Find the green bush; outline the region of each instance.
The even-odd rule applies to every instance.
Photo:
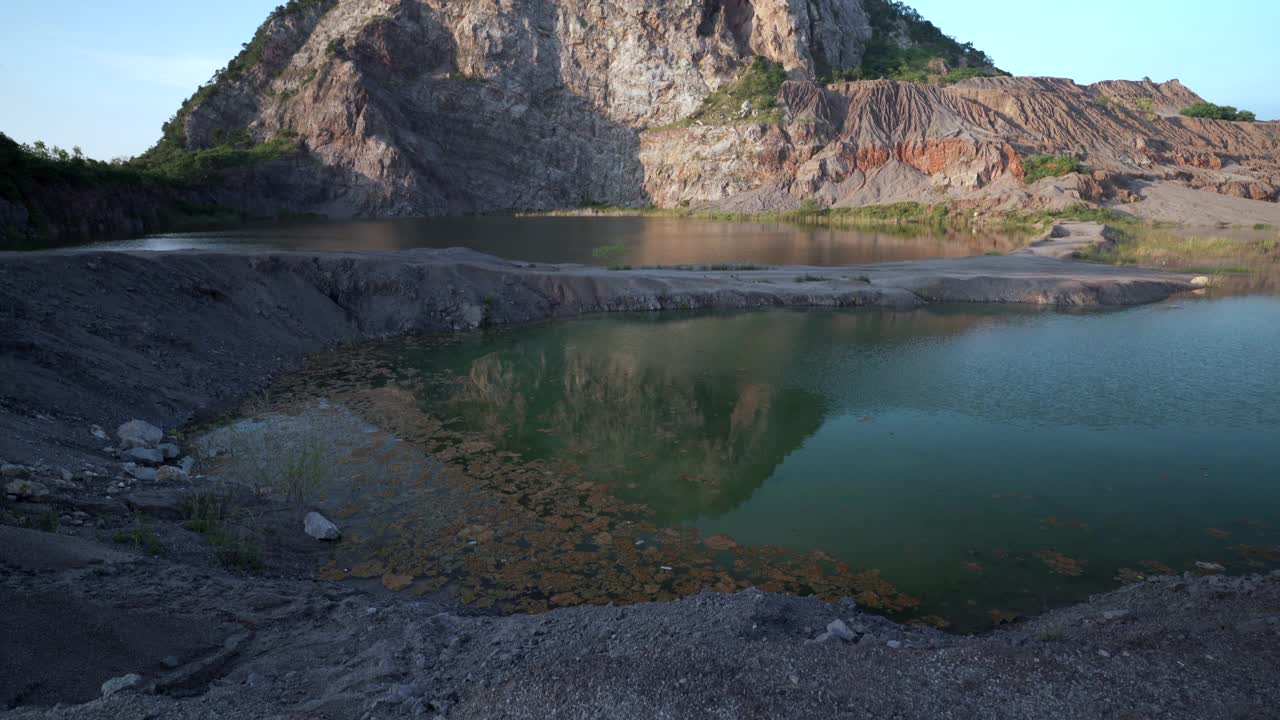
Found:
[[[1031,184],[1048,177],[1056,177],[1074,173],[1083,173],[1089,171],[1078,159],[1072,156],[1060,155],[1032,155],[1023,159],[1024,182]]]
[[[1202,101],[1182,110],[1181,114],[1188,117],[1213,119],[1230,121],[1253,122],[1257,119],[1254,112],[1243,110],[1239,110],[1232,106],[1222,106]]]
[[[782,118],[777,96],[786,78],[785,68],[781,64],[756,55],[747,71],[734,82],[708,96],[697,111],[679,124],[685,126],[698,122],[715,125],[725,125],[745,122],[779,124]],[[743,114],[742,109],[744,103],[750,103],[751,113]]]
[[[891,79],[907,81],[951,83],[974,77],[1005,74],[994,66],[992,59],[969,43],[961,43],[945,34],[911,7],[895,0],[864,0],[863,4],[873,29],[873,35],[866,48],[861,67],[819,69],[820,80],[845,81],[869,79]],[[935,74],[929,69],[934,60],[942,60],[951,69],[945,74]],[[904,49],[894,40],[904,28],[912,46]]]

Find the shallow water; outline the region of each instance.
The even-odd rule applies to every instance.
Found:
[[[733,315],[615,317],[568,322],[468,338],[407,341],[330,355],[292,382],[320,393],[356,385],[410,391],[424,418],[454,418],[452,426],[530,461],[568,471],[593,493],[607,492],[616,515],[642,517],[634,536],[617,516],[607,522],[614,550],[582,540],[565,541],[579,556],[584,586],[604,568],[624,567],[597,598],[632,600],[742,584],[827,595],[858,594],[866,604],[967,629],[1079,599],[1149,573],[1196,571],[1196,562],[1213,562],[1239,573],[1280,564],[1280,298],[1235,297],[1174,302],[1123,311],[1075,313],[998,308],[927,309],[909,313],[775,311]],[[521,511],[536,507],[542,475],[486,466],[487,476],[521,475],[516,490],[488,482],[478,490],[514,496]],[[649,559],[618,551],[616,545],[662,541],[662,528],[678,528],[688,548]],[[683,562],[695,570],[680,584],[658,584],[630,564],[660,563],[678,573]],[[580,517],[549,509],[564,531],[536,537],[571,537],[585,521],[605,527],[595,511]],[[526,547],[534,535],[514,527],[510,550]],[[690,555],[694,546],[737,554],[711,559]],[[442,553],[439,541],[422,538],[423,555]],[[817,561],[849,566],[825,578]],[[406,499],[378,512],[407,515]],[[546,504],[577,511],[578,498]],[[507,512],[497,524],[530,523]],[[413,437],[413,419],[400,434]]]
[[[231,248],[330,250],[395,250],[462,246],[512,260],[553,263],[656,265],[736,263],[827,266],[975,255],[1017,248],[1022,238],[985,232],[936,235],[825,229],[784,224],[730,223],[677,218],[637,217],[530,217],[490,216],[480,217],[313,223],[274,225],[219,232],[158,235],[138,239],[83,246],[88,249],[146,250],[153,251]],[[598,247],[623,244],[626,253],[606,260],[594,256]]]

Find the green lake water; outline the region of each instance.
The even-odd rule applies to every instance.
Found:
[[[929,309],[906,313],[773,311],[728,315],[627,316],[565,322],[444,342],[399,342],[378,349],[391,366],[445,379],[418,388],[421,406],[442,417],[457,416],[465,427],[524,457],[573,462],[620,497],[650,507],[657,527],[691,527],[747,545],[823,552],[858,568],[877,569],[895,586],[923,601],[915,615],[939,614],[961,628],[982,626],[993,613],[1034,613],[1157,571],[1196,571],[1196,562],[1218,563],[1235,573],[1280,566],[1280,297],[1186,299],[1128,310],[1071,313],[992,307]]]

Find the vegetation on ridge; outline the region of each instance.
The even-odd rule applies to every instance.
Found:
[[[1239,110],[1232,106],[1222,106],[1207,102],[1200,102],[1182,110],[1181,114],[1188,117],[1214,119],[1241,122],[1255,122],[1257,118],[1255,113],[1245,110]]]
[[[1080,160],[1073,156],[1065,155],[1052,155],[1038,154],[1025,157],[1022,161],[1025,183],[1032,184],[1048,177],[1059,177],[1067,174],[1088,172],[1088,168],[1082,164]]]
[[[864,0],[863,5],[874,33],[867,45],[861,66],[854,68],[819,68],[819,79],[827,82],[872,79],[890,79],[917,82],[951,83],[974,77],[1006,74],[996,68],[991,58],[970,43],[962,43],[947,35],[909,6],[896,0]],[[911,46],[901,48],[900,41],[907,41]]]
[[[746,71],[735,81],[706,97],[697,111],[675,125],[685,127],[695,124],[728,125],[748,122],[753,123],[780,124],[783,117],[778,104],[778,94],[787,77],[783,64],[756,55]]]

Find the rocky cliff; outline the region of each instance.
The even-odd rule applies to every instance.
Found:
[[[259,142],[294,135],[327,175],[324,192],[293,193],[297,175],[279,178],[280,205],[335,215],[412,215],[576,206],[583,201],[636,205],[783,208],[814,198],[825,204],[852,205],[901,200],[961,200],[994,207],[1132,200],[1134,180],[1174,182],[1261,201],[1280,196],[1280,127],[1272,123],[1233,123],[1180,117],[1177,111],[1201,99],[1179,83],[1110,82],[1087,86],[1050,78],[977,77],[950,84],[889,81],[818,83],[840,69],[859,68],[867,52],[907,51],[920,42],[909,9],[881,0],[369,0],[295,0],[277,10],[229,68],[188,102],[166,129],[165,145],[205,149],[238,135]],[[735,106],[735,117],[693,121],[703,104],[730,93],[759,56],[781,65],[789,80],[773,96]],[[1023,160],[1041,153],[1076,155],[1091,171],[1029,185],[1023,182]],[[947,58],[929,64],[947,81]],[[950,58],[965,64],[972,47]]]

